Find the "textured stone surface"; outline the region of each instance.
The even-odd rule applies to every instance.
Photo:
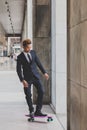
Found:
[[[81,85],[87,87],[87,21],[83,23],[81,25]]]
[[[70,0],[70,27],[74,26],[80,22],[81,18],[81,4],[80,0]]]
[[[87,0],[81,0],[81,20],[87,19]]]
[[[75,0],[70,0],[68,4],[68,17],[69,15],[68,22],[68,26],[69,24],[70,28],[68,28],[68,59],[68,82],[71,82],[69,83],[68,84],[68,98],[70,98],[70,100],[68,102],[68,130],[86,130],[87,128],[87,108],[87,42],[86,44],[87,38],[87,9],[86,4],[87,6],[87,1],[85,0],[79,0],[73,1]],[[70,12],[69,10],[70,8]]]
[[[81,130],[87,130],[87,89],[82,87],[81,90]]]
[[[50,54],[51,56],[50,47],[50,38],[34,38],[34,49],[35,49],[40,60],[46,70],[49,74],[51,76],[50,69],[51,68],[50,63]],[[41,78],[44,86],[45,88],[45,89],[44,103],[49,103],[50,101],[50,83],[51,77],[50,77],[49,81],[46,81],[41,73]],[[36,96],[38,95],[34,95],[34,99],[36,102]]]
[[[71,83],[69,79],[67,82],[67,130],[70,130],[70,95]]]
[[[50,78],[49,81],[47,81],[44,79],[42,74],[41,73],[41,78],[44,86],[45,88],[45,90],[44,101],[42,102],[46,103],[50,103],[51,98],[50,100],[51,94],[50,96],[51,92],[51,88],[50,90],[51,86],[50,85],[51,75],[50,70],[51,72],[51,39],[50,41],[51,28],[50,21],[51,23],[50,18],[51,20],[50,15],[50,0],[38,0],[35,2],[36,1],[32,1],[34,2],[33,11],[33,26],[34,24],[33,29],[33,47],[36,51],[44,67],[49,74]],[[37,96],[34,92],[34,102],[36,102],[36,96]],[[34,91],[36,91],[35,89]]]
[[[80,81],[81,79],[81,36],[80,32],[81,28],[80,26],[77,26],[73,28],[70,30],[70,49],[69,47],[70,51],[70,55],[69,53],[70,57],[69,55],[70,59],[69,60],[70,64],[69,62],[70,66],[70,70],[69,77],[72,81],[79,83],[82,81]]]
[[[70,130],[80,130],[81,126],[80,127],[81,123],[81,99],[80,101],[81,97],[81,87],[79,85],[72,83],[71,84],[71,88],[70,92],[71,90],[70,94],[71,92],[70,99],[70,105],[71,103],[70,108]]]
[[[46,5],[50,4],[50,0],[37,0],[37,5]]]
[[[33,29],[34,31],[34,37],[49,37],[50,35],[50,6],[48,5],[36,5],[34,12],[34,16],[35,14],[34,19],[34,24],[35,24]]]

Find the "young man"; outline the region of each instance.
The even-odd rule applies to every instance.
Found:
[[[18,54],[17,61],[17,69],[16,67],[17,73],[18,75],[20,80],[23,84],[24,88],[24,92],[26,96],[26,100],[29,108],[30,114],[31,117],[33,114],[37,116],[46,116],[46,114],[44,114],[41,112],[42,106],[43,97],[44,93],[44,88],[40,79],[40,77],[39,73],[37,69],[37,65],[41,71],[44,75],[44,76],[47,80],[49,79],[49,75],[46,72],[34,50],[31,50],[31,40],[29,39],[27,39],[23,41],[23,51],[19,56]],[[31,84],[32,84],[36,87],[38,95],[37,99],[36,110],[34,114],[33,102],[32,104],[31,93]]]

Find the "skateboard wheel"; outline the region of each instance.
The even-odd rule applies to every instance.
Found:
[[[47,119],[48,123],[50,120],[51,119]]]
[[[34,118],[29,118],[28,120],[29,122],[33,122],[34,120]]]
[[[49,118],[46,120],[49,122],[52,120]]]
[[[51,120],[52,121],[53,121],[52,117]]]
[[[32,120],[30,119],[29,117],[28,121]]]
[[[54,120],[50,117],[48,117],[47,121],[49,122]]]

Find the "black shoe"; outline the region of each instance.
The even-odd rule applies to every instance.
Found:
[[[47,116],[47,114],[43,114],[43,113],[39,111],[38,113],[37,110],[34,114],[34,116],[43,116],[43,117]]]
[[[34,112],[30,112],[29,116],[33,118],[34,116]]]

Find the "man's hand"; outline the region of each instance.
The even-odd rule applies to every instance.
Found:
[[[47,81],[49,79],[49,75],[46,73],[45,72],[44,76],[46,79]]]
[[[28,86],[28,82],[24,80],[22,82],[24,87],[27,88]]]

